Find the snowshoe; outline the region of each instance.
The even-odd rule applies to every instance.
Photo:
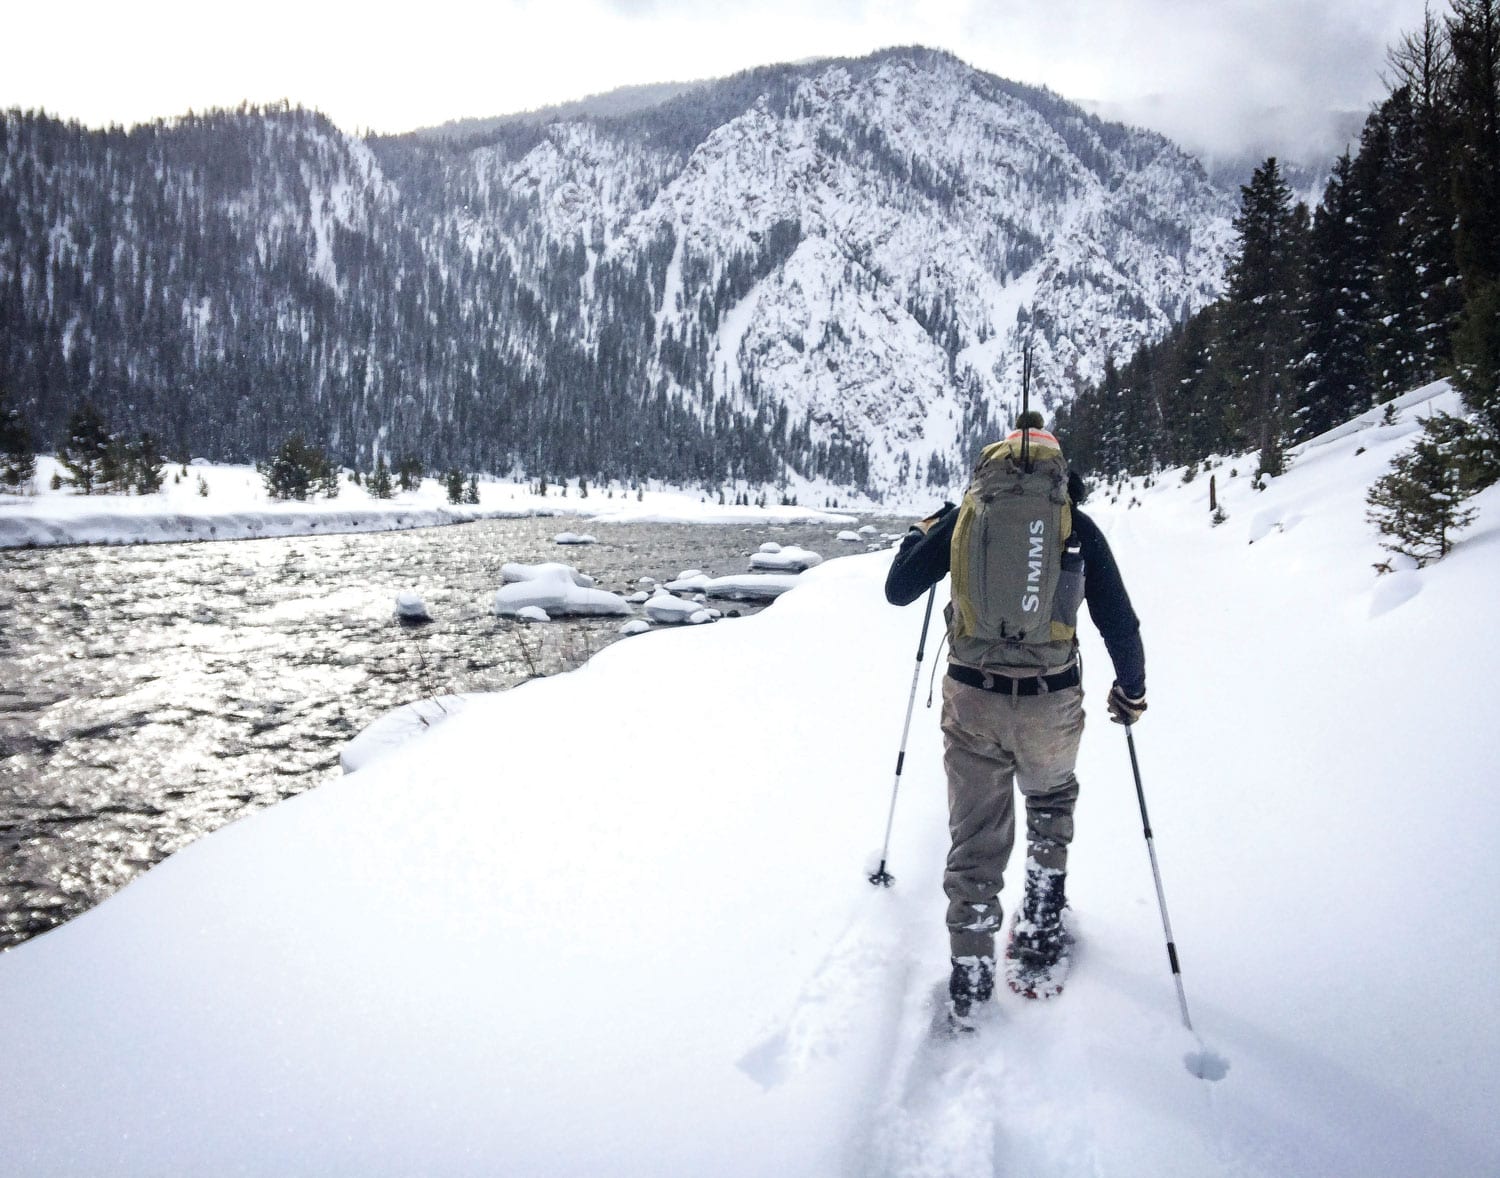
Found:
[[[1037,954],[1022,948],[1008,948],[1006,958],[1006,981],[1014,993],[1029,999],[1043,999],[1055,997],[1062,993],[1071,967],[1071,938],[1066,938],[1063,947],[1054,954]]]
[[[948,1025],[951,1032],[971,1032],[975,1029],[974,1006],[989,1001],[993,995],[995,962],[992,956],[963,956],[952,958],[952,971],[949,983],[949,1000]]]
[[[1050,998],[1061,993],[1071,965],[1072,937],[1066,925],[1065,872],[1028,863],[1025,898],[1013,921],[1005,956],[1007,983],[1014,992],[1029,999]]]

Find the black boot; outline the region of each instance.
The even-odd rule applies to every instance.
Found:
[[[1008,982],[1015,991],[1029,997],[1044,997],[1060,993],[1066,972],[1071,941],[1063,921],[1063,914],[1067,906],[1065,891],[1065,872],[1028,863],[1024,898],[1016,916],[1006,953]]]
[[[952,966],[949,987],[952,1017],[955,1024],[963,1029],[973,1029],[967,1022],[974,1004],[987,1002],[992,998],[995,972],[995,959],[990,956],[961,956],[951,958]]]

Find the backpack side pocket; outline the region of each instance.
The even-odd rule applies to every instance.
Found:
[[[1076,632],[1078,611],[1084,599],[1085,589],[1086,565],[1078,539],[1073,535],[1065,544],[1061,558],[1061,567],[1053,604],[1051,619],[1051,637],[1053,641],[1064,641],[1073,638]]]

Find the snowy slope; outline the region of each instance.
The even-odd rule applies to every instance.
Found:
[[[1492,583],[1500,572],[1500,492],[1481,497],[1479,521],[1443,563],[1377,578],[1382,553],[1363,518],[1363,490],[1410,439],[1423,408],[1408,404],[1399,419],[1307,445],[1266,492],[1251,490],[1245,459],[1216,471],[1228,522],[1209,525],[1206,478],[1162,483],[1088,507],[1110,536],[1143,621],[1152,695],[1136,738],[1194,1021],[1231,1070],[1218,1084],[1189,1076],[1181,1057],[1198,1044],[1180,1027],[1122,734],[1091,702],[1071,885],[1081,951],[1067,994],[1045,1005],[1004,996],[973,1041],[929,1045],[930,1001],[947,972],[939,880],[946,835],[936,711],[917,710],[889,861],[898,885],[877,891],[863,879],[882,831],[921,614],[884,605],[885,553],[828,561],[760,616],[612,645],[582,670],[481,700],[384,761],[202,839],[75,922],[0,956],[0,1002],[13,1013],[0,1063],[0,1135],[15,1173],[944,1175],[1339,1176],[1496,1173],[1490,1109],[1500,1081],[1500,1024],[1495,1017],[1499,812],[1492,785],[1500,716],[1486,685],[1500,672]],[[1108,657],[1085,625],[1090,701],[1108,687]]]

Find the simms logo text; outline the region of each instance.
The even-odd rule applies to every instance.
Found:
[[[1029,523],[1028,530],[1030,536],[1026,588],[1021,601],[1023,612],[1036,612],[1040,605],[1039,591],[1041,586],[1043,563],[1045,520],[1038,519]]]

